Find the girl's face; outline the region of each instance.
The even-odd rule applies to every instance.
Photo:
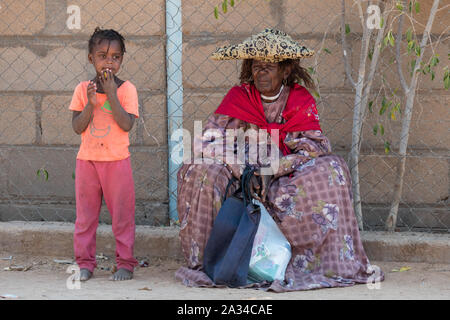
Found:
[[[89,62],[94,65],[97,75],[101,75],[105,70],[110,69],[114,75],[119,71],[123,58],[123,54],[121,50],[120,44],[118,40],[114,40],[110,41],[106,39],[95,45],[92,52],[88,55]]]

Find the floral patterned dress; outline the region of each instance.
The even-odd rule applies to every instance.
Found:
[[[371,266],[363,248],[352,204],[351,181],[347,165],[342,157],[331,154],[330,141],[319,131],[288,133],[284,143],[294,152],[281,158],[268,192],[264,205],[290,243],[292,250],[292,256],[287,268],[284,281],[267,282],[248,285],[278,292],[302,290],[329,287],[348,286],[360,283],[381,281],[385,278],[382,272]],[[207,148],[217,142],[213,139],[198,137],[194,144],[194,158],[212,158],[218,161],[206,164],[183,164],[178,173],[178,212],[181,224],[180,237],[183,252],[187,265],[180,268],[175,276],[188,286],[212,287],[216,286],[202,270],[203,252],[217,214],[221,206],[226,187],[233,174],[238,179],[243,169],[243,165],[227,163],[219,148]],[[252,124],[225,115],[213,114],[208,120],[205,130],[212,129],[218,130],[224,134],[226,129],[255,128]],[[277,102],[263,104],[267,122],[280,122],[284,121],[281,115],[289,95],[289,88],[285,88]],[[205,150],[215,150],[206,154]]]

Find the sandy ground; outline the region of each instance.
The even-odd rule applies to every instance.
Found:
[[[369,289],[366,284],[343,288],[336,288],[284,293],[275,293],[252,289],[194,288],[189,288],[183,285],[175,279],[174,273],[181,264],[180,261],[156,259],[150,259],[143,257],[138,257],[138,261],[148,261],[148,266],[137,268],[133,280],[120,282],[109,281],[114,264],[111,258],[98,257],[98,266],[91,280],[81,283],[79,290],[76,283],[69,280],[71,274],[66,272],[71,264],[58,263],[54,260],[72,260],[65,257],[37,257],[23,256],[0,252],[0,301],[8,299],[22,300],[79,300],[90,299],[95,300],[106,299],[133,300],[152,299],[175,300],[210,299],[223,300],[233,299],[237,300],[306,299],[450,299],[450,264],[438,264],[387,262],[380,262],[372,261],[373,265],[379,266],[385,273],[385,281],[381,283],[379,289]],[[411,267],[406,271],[397,271],[403,267]]]

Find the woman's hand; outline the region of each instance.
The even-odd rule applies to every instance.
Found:
[[[261,203],[265,201],[270,183],[273,177],[273,174],[263,174],[261,173],[261,169],[259,169],[259,170],[255,172],[250,181],[250,191],[253,197],[257,200],[261,202]]]
[[[88,85],[87,90],[88,103],[93,107],[95,107],[97,103],[96,94],[97,87],[95,83],[92,81],[90,81]]]
[[[108,97],[110,99],[116,95],[117,91],[117,85],[115,81],[114,76],[109,68],[108,70],[103,71],[99,78],[100,82],[102,86],[103,90]]]

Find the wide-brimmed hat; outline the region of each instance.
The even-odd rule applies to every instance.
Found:
[[[211,58],[214,60],[250,59],[260,60],[270,62],[279,62],[288,59],[296,59],[314,56],[314,51],[309,49],[295,41],[287,34],[279,30],[267,28],[263,31],[245,40],[239,44],[223,46],[218,48],[212,53]]]

